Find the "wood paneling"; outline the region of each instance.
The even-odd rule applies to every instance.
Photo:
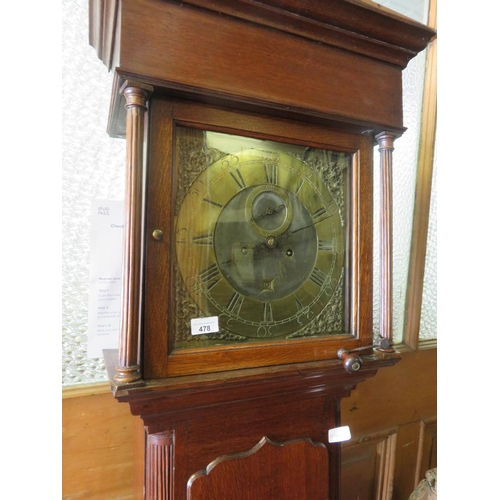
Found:
[[[349,425],[353,436],[361,436],[436,415],[437,354],[435,349],[403,353],[401,362],[388,370],[380,370],[375,378],[369,379],[352,391],[351,396],[343,400],[341,405],[342,425]]]
[[[344,445],[342,451],[342,485],[341,498],[346,500],[350,499],[369,500],[391,500],[395,467],[397,435],[397,430],[378,433],[360,438],[356,441],[351,440]]]
[[[416,486],[425,476],[426,471],[437,467],[437,418],[431,418],[421,421],[420,424],[418,466],[415,476],[415,480]]]
[[[389,370],[380,370],[375,378],[369,379],[352,391],[351,396],[343,400],[341,405],[342,425],[349,425],[353,436],[349,445],[344,445],[342,464],[343,470],[343,481],[352,481],[357,489],[356,481],[364,483],[364,491],[375,488],[376,480],[391,481],[392,495],[367,497],[376,500],[383,499],[406,500],[428,469],[436,466],[437,434],[437,349],[407,352],[403,354],[402,361]],[[370,473],[377,451],[375,446],[377,434],[393,433],[395,439],[393,451],[394,470],[386,470],[383,474],[375,468],[373,478]],[[343,490],[348,492],[341,500],[351,500],[353,493],[349,485],[343,484]],[[390,479],[387,474],[393,475]]]
[[[396,456],[397,470],[393,487],[394,498],[407,499],[416,486],[414,478],[418,463],[420,424],[420,420],[399,426],[398,433]]]
[[[118,498],[124,500],[140,498],[138,493],[142,487],[142,475],[143,447],[139,438],[144,434],[142,422],[131,415],[128,406],[120,404],[113,398],[112,393],[84,395],[62,399],[62,457],[63,461],[62,476],[62,488],[63,500],[78,500],[82,499],[103,500]],[[136,467],[140,463],[140,470]]]

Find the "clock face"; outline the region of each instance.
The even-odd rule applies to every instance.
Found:
[[[176,237],[175,245],[178,272],[191,310],[191,318],[217,315],[221,332],[219,337],[253,341],[288,337],[307,331],[317,334],[328,334],[325,317],[345,316],[343,277],[345,262],[345,224],[342,216],[341,197],[336,189],[342,188],[324,180],[321,169],[316,169],[295,155],[286,152],[286,144],[271,150],[251,148],[226,154],[218,151],[216,158],[198,173],[189,184],[179,206],[175,223]]]

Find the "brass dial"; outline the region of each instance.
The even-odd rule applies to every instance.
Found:
[[[212,164],[202,172],[191,185],[182,203],[176,222],[176,248],[178,268],[189,293],[201,311],[208,316],[218,316],[222,329],[249,338],[281,337],[298,331],[317,317],[329,302],[337,287],[343,265],[344,244],[338,205],[319,174],[298,159],[288,154],[251,149],[240,153],[227,155]]]

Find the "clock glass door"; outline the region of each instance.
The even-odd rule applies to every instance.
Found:
[[[218,346],[344,335],[349,330],[348,263],[350,180],[352,155],[348,153],[177,126],[174,149],[175,189],[174,223],[175,227],[173,277],[175,284],[173,338],[170,344],[174,350],[206,348]]]

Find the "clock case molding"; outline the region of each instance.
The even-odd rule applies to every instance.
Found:
[[[108,126],[109,136],[127,139],[122,323],[118,350],[105,351],[106,366],[115,398],[130,405],[132,414],[142,416],[146,430],[146,498],[183,498],[188,479],[220,456],[248,451],[264,436],[281,443],[303,436],[326,445],[328,452],[331,498],[340,498],[340,446],[327,444],[327,429],[340,425],[340,402],[360,382],[402,359],[393,348],[361,351],[362,369],[349,373],[345,368],[349,350],[372,345],[372,178],[373,146],[378,144],[380,152],[380,270],[380,336],[392,340],[392,154],[395,139],[404,132],[402,106],[402,72],[410,60],[424,48],[435,34],[432,29],[392,13],[374,4],[350,0],[265,0],[190,0],[183,2],[160,0],[90,0],[90,43],[114,77]],[[175,124],[344,151],[353,154],[350,247],[351,334],[340,338],[303,340],[197,352],[176,358],[169,354],[167,341],[169,290],[168,276],[172,271],[172,140]],[[154,229],[163,231],[163,239],[152,238]],[[162,495],[154,493],[159,485],[165,486]],[[338,349],[345,348],[344,359],[339,359]]]
[[[362,132],[391,132],[398,136],[403,132],[401,72],[412,58],[424,49],[436,32],[432,29],[387,10],[377,4],[355,0],[324,0],[314,1],[268,0],[261,2],[250,0],[190,0],[182,2],[163,0],[89,0],[89,39],[98,56],[110,71],[116,71],[108,128],[111,137],[125,137],[126,112],[125,97],[119,90],[125,80],[137,78],[143,82],[168,91],[169,95],[225,105],[233,109],[249,109],[257,112],[318,122]],[[313,88],[307,73],[314,70]]]

